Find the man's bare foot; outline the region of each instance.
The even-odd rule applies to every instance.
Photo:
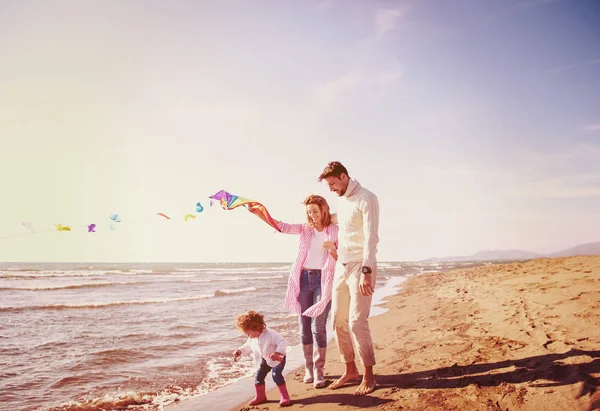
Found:
[[[365,395],[370,393],[374,391],[376,384],[374,377],[370,376],[372,377],[363,376],[363,379],[361,383],[355,392],[355,395]]]
[[[329,388],[331,389],[335,389],[339,388],[348,382],[356,379],[361,375],[357,372],[353,373],[349,373],[349,374],[345,373],[337,380],[330,385]]]

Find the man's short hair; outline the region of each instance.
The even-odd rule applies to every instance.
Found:
[[[344,165],[337,161],[333,161],[328,163],[324,170],[321,174],[318,179],[319,182],[328,177],[335,177],[339,178],[342,174],[346,174],[346,176],[349,176],[347,169]]]

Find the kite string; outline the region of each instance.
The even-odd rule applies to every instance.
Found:
[[[1,237],[0,236],[0,240],[10,239],[13,238],[32,235],[56,231],[58,230],[55,227],[50,229],[40,230],[36,230],[32,232],[17,234]],[[127,219],[126,221],[126,225],[135,224],[148,221],[153,219],[156,220],[156,215],[160,215],[164,213],[155,213],[157,214],[150,215],[136,219],[131,220]],[[87,228],[90,224],[68,224],[64,225],[72,228]],[[113,225],[121,224],[111,220],[111,223],[106,223],[108,226]],[[95,227],[99,227],[98,223]],[[169,221],[167,220],[160,219],[165,221]]]
[[[0,237],[0,240],[8,239],[18,237],[32,235],[44,233],[54,231],[56,231],[55,227],[54,229],[50,229],[37,231],[19,234],[12,235],[3,237]]]

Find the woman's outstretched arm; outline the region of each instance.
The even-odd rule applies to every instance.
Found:
[[[274,220],[277,224],[281,230],[282,233],[291,234],[301,234],[303,229],[304,224],[291,224],[283,222],[279,220]]]

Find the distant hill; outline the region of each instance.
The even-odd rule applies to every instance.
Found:
[[[527,259],[538,258],[540,255],[536,253],[528,251],[518,250],[483,250],[475,253],[470,257],[480,260],[523,260]]]
[[[600,255],[600,242],[596,242],[594,243],[581,244],[574,247],[556,252],[547,256],[554,257],[560,257],[582,255]]]
[[[582,244],[563,250],[552,253],[544,254],[521,250],[482,250],[468,256],[454,256],[448,257],[430,258],[422,261],[430,262],[443,261],[505,261],[526,260],[545,257],[561,257],[581,255],[600,255],[600,241],[594,243]]]

